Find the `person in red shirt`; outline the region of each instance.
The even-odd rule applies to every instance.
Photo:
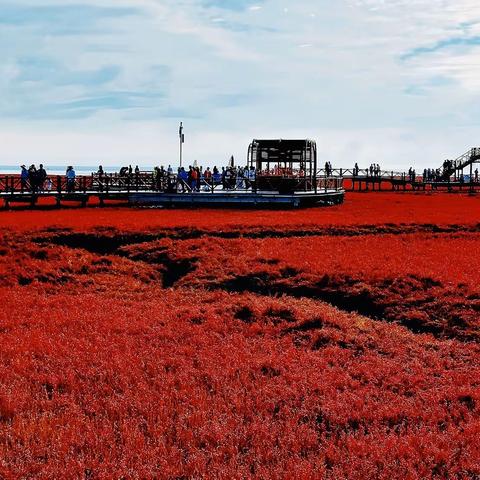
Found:
[[[192,191],[196,191],[197,190],[198,176],[198,172],[196,168],[192,168],[191,173],[191,187]]]

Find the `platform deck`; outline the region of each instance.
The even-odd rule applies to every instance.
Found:
[[[273,192],[254,192],[245,190],[205,192],[171,193],[154,191],[128,192],[106,192],[90,191],[70,193],[64,192],[40,192],[33,194],[29,192],[0,192],[0,197],[4,202],[5,208],[17,203],[35,206],[41,198],[53,198],[58,206],[63,202],[79,202],[85,207],[91,197],[97,197],[102,205],[108,201],[125,201],[134,206],[163,206],[167,207],[218,206],[237,206],[242,207],[246,206],[273,207],[296,207],[320,205],[331,205],[343,203],[344,197],[344,191],[327,189],[316,192],[296,192],[290,195],[283,195]]]
[[[175,193],[171,194],[167,193],[147,192],[134,193],[129,196],[129,202],[134,205],[190,206],[273,206],[296,207],[316,205],[330,205],[342,203],[344,198],[344,192],[335,190],[328,190],[320,192],[299,192],[289,195],[283,195],[270,192],[259,192],[255,193],[246,191],[231,191],[233,192],[224,191],[212,193],[205,193],[199,192],[182,194]]]

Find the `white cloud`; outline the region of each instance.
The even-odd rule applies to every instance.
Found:
[[[467,149],[473,141],[478,117],[475,105],[480,89],[480,67],[477,61],[480,46],[464,42],[448,44],[448,39],[471,39],[480,34],[480,3],[469,0],[342,0],[318,8],[318,0],[300,0],[288,3],[267,1],[237,9],[221,9],[216,2],[197,0],[19,0],[13,5],[90,6],[108,8],[135,8],[143,14],[102,19],[94,31],[69,35],[53,35],[54,24],[39,31],[29,25],[5,27],[0,72],[0,113],[2,120],[0,163],[51,159],[57,162],[107,163],[168,161],[177,157],[176,129],[180,120],[185,120],[187,137],[186,157],[218,164],[231,154],[243,158],[250,138],[264,136],[283,137],[294,136],[318,138],[324,156],[337,165],[375,161],[389,167],[412,164],[429,165]],[[117,66],[120,74],[99,86],[73,83],[55,86],[54,79],[60,70],[73,75],[107,71]],[[56,75],[51,76],[39,69],[32,80],[18,81],[35,62],[51,61]],[[88,118],[68,116],[58,110],[64,104],[81,109],[88,105]]]

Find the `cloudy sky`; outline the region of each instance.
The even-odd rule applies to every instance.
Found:
[[[320,160],[346,167],[357,161],[361,166],[375,162],[389,168],[436,166],[480,143],[480,2],[473,0],[0,0],[0,164],[43,162],[52,165],[174,164],[178,162],[178,123],[183,120],[186,134],[185,155],[187,162],[195,159],[204,164],[223,164],[231,153],[243,160],[251,138],[314,138],[319,144]]]

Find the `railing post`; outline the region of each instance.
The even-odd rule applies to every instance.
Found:
[[[60,195],[62,192],[62,178],[59,174],[57,177],[57,191]]]

